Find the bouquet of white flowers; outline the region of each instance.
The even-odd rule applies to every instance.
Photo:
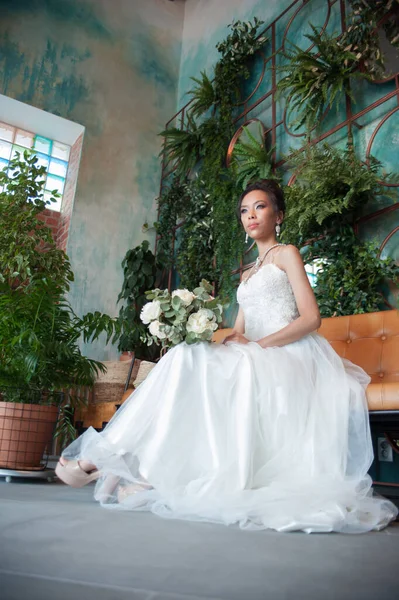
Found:
[[[213,298],[210,294],[212,287],[206,280],[202,280],[199,286],[192,291],[185,289],[177,289],[170,294],[167,290],[156,289],[146,292],[146,296],[150,301],[143,306],[140,316],[142,322],[148,326],[148,333],[143,339],[149,346],[153,343],[160,344],[164,347],[174,346],[184,341],[189,344],[201,341],[211,341],[213,332],[218,328],[218,324],[222,321],[223,306],[218,298]]]

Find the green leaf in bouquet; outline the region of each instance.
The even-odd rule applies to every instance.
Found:
[[[193,344],[197,342],[198,340],[197,335],[192,332],[188,332],[185,340],[187,344]]]
[[[173,318],[175,316],[175,312],[172,308],[171,310],[167,310],[164,312],[164,316],[167,318]]]
[[[174,296],[172,299],[172,307],[176,310],[178,311],[180,309],[182,305],[182,301],[181,300],[178,296]]]

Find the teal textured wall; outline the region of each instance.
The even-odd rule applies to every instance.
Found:
[[[160,166],[157,157],[160,150],[160,139],[157,135],[176,108],[176,104],[184,9],[183,2],[125,0],[0,0],[0,93],[77,122],[86,128],[75,202],[67,247],[76,280],[71,292],[71,303],[79,315],[94,309],[117,314],[116,300],[122,281],[121,262],[126,251],[150,236],[142,234],[141,227],[147,218],[151,223],[156,217],[156,197],[159,190]],[[94,358],[107,359],[117,356],[115,347],[104,350],[101,342],[84,349]]]

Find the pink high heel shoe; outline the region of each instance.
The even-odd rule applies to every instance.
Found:
[[[55,472],[58,478],[68,485],[75,488],[79,488],[84,486],[92,481],[94,481],[100,477],[100,473],[97,469],[90,472],[87,472],[81,468],[79,461],[72,460],[74,461],[68,461],[65,465],[58,461]]]

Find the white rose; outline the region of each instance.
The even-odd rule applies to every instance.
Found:
[[[150,323],[149,328],[149,330],[151,334],[159,339],[165,339],[166,335],[162,329],[161,330],[162,325],[159,320],[154,320]]]
[[[214,317],[211,312],[206,309],[201,309],[196,313],[191,314],[187,322],[187,331],[199,334],[203,333],[208,330],[215,330],[217,327]]]
[[[180,298],[182,302],[185,306],[189,306],[195,298],[195,296],[193,293],[186,289],[180,289],[172,292],[172,298],[176,296]]]
[[[144,305],[141,311],[140,316],[141,319],[144,324],[147,324],[156,319],[158,319],[161,314],[161,309],[160,302],[156,300],[148,303]]]

